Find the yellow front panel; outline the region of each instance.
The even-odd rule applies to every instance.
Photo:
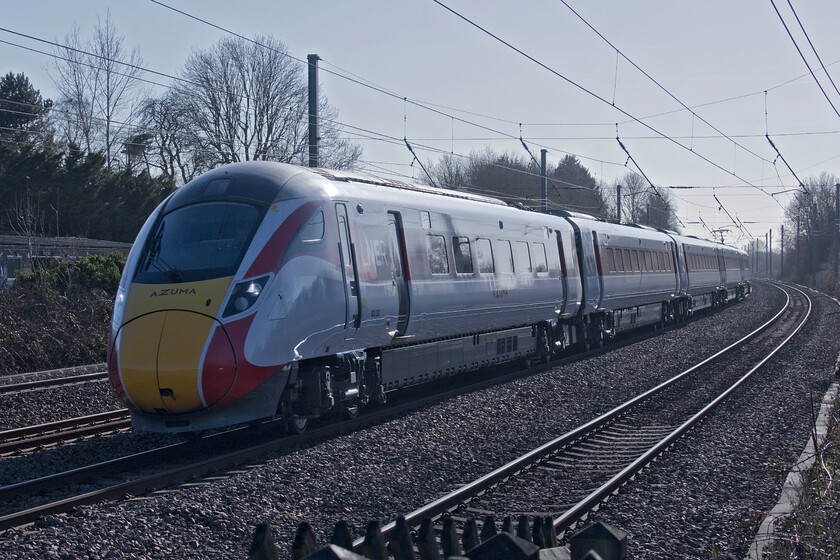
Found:
[[[160,396],[157,379],[157,365],[158,349],[166,315],[165,313],[157,313],[140,318],[125,325],[120,332],[119,359],[119,367],[125,389],[129,398],[138,408],[148,411],[165,408]]]
[[[158,383],[160,390],[166,393],[167,388],[172,391],[172,397],[164,395],[162,400],[168,412],[184,412],[201,407],[198,385],[198,370],[203,350],[215,320],[201,314],[182,311],[167,311],[159,348],[157,364],[158,368]]]
[[[215,317],[230,286],[233,276],[228,276],[204,281],[169,284],[145,284],[133,283],[130,288],[126,304],[124,323],[142,315],[149,313],[174,309],[196,312]]]

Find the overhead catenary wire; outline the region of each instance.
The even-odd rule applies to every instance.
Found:
[[[753,237],[749,232],[738,223],[724,206],[715,193],[713,194],[714,198],[719,204],[719,208],[725,212],[725,213],[736,227],[740,229],[744,234],[751,238]]]
[[[643,171],[624,144],[621,141],[618,135],[618,124],[616,124],[616,139],[622,149],[627,155],[629,161],[632,161],[637,170],[648,183],[653,192],[671,212],[680,224],[685,228],[685,224],[676,213],[672,206],[658,191],[656,187]]]
[[[401,96],[377,86],[373,86],[328,70],[324,68],[325,72],[350,81],[400,100],[406,103],[465,124],[490,132],[511,140],[517,140],[518,136],[502,131],[428,107],[407,97]],[[201,85],[177,76],[120,61],[73,47],[0,27],[2,31],[31,40],[44,43],[59,49],[66,49],[99,59],[120,64],[133,69],[167,78],[174,81],[194,85]],[[157,0],[149,0],[152,2],[166,8],[242,39],[257,46],[273,51],[305,65],[306,61],[244,36],[240,34],[186,12],[169,6]],[[3,43],[57,59],[70,61],[65,57],[6,41],[0,40]],[[619,164],[598,159],[560,149],[540,145],[558,152],[574,156],[579,158],[618,166]],[[136,77],[140,81],[168,89],[174,86],[142,78]],[[350,126],[340,121],[332,121],[339,126]],[[244,99],[253,100],[248,95],[238,94]],[[114,72],[124,77],[126,74]]]
[[[775,3],[775,0],[771,0],[771,3],[783,26],[811,75],[828,103],[837,116],[840,117],[840,113],[817,78],[814,72],[792,34],[785,21],[778,9]]]
[[[613,108],[640,125],[692,154],[720,170],[757,189],[762,189],[742,178],[736,173],[727,169],[703,155],[655,128],[617,105],[612,104],[608,100],[582,85],[569,78],[546,64],[468,18],[445,4],[440,0],[432,0],[437,4],[457,17],[491,37],[525,58],[576,88]]]
[[[611,104],[615,108],[629,118],[647,128],[659,136],[674,143],[722,171],[731,175],[743,182],[763,192],[761,188],[740,177],[734,171],[730,171],[687,146],[667,135],[659,131],[623,109]],[[596,94],[559,73],[495,35],[448,7],[439,0],[433,0],[439,5],[534,62],[575,86],[605,103],[610,103]],[[346,79],[364,86],[371,88],[398,99],[402,99],[417,106],[453,119],[475,126],[515,139],[512,135],[444,113],[435,109],[388,91],[377,86],[373,86],[360,80],[347,77],[335,72],[330,72],[338,77]],[[257,44],[256,42],[228,29],[178,9],[172,7],[158,0],[150,0],[151,2],[223,31]],[[563,153],[570,153],[561,150],[557,150]]]
[[[761,160],[770,163],[765,158],[737,142],[710,122],[698,114],[635,62],[626,55],[573,8],[568,3],[566,0],[559,0],[564,5],[590,29],[613,49],[619,55],[647,78],[686,110],[721,136]],[[614,92],[612,105],[614,106]]]
[[[823,71],[838,95],[840,95],[840,91],[828,71],[803,25],[790,0],[788,0],[788,4],[804,35],[809,44]]]
[[[372,140],[397,144],[398,143],[402,143],[402,140],[395,141],[377,133],[372,133],[368,138]],[[427,150],[423,146],[415,142],[418,139],[412,139],[411,142],[413,146],[417,149],[418,153],[422,150]],[[432,153],[441,153],[435,148],[428,147],[428,151]],[[338,121],[334,121],[338,124],[344,124]],[[612,162],[606,162],[611,164],[618,165]],[[552,150],[559,151],[563,150],[555,150],[553,147]],[[482,117],[486,117],[486,115],[481,115]],[[511,120],[506,122],[512,122]],[[588,159],[593,159],[591,158],[585,158]]]

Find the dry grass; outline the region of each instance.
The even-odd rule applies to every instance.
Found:
[[[71,293],[35,286],[28,286],[0,293],[0,375],[42,370],[101,362],[105,360],[107,340],[113,297],[101,289],[77,289]]]

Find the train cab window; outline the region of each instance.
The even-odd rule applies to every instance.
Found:
[[[474,246],[479,273],[494,273],[495,271],[492,249],[490,240],[485,238],[479,238],[475,240]]]
[[[134,281],[140,283],[191,282],[234,275],[265,212],[258,207],[238,202],[214,202],[186,205],[163,215],[154,226],[143,249]]]
[[[320,241],[323,239],[325,231],[325,223],[323,210],[318,209],[310,218],[305,225],[302,226],[298,234],[299,238],[302,243],[315,243]]]
[[[532,268],[530,250],[527,242],[517,241],[515,248],[515,270],[519,273],[528,273],[532,272]]]
[[[449,274],[449,268],[445,240],[443,236],[435,235],[429,235],[427,238],[430,269],[432,274]]]
[[[420,215],[421,227],[424,229],[431,229],[431,221],[430,212],[421,210]]]
[[[497,272],[504,274],[512,274],[514,271],[514,262],[511,244],[509,240],[497,240],[497,249],[498,247],[497,256],[498,256],[497,263]]]
[[[453,237],[453,248],[456,273],[473,273],[473,266],[470,251],[470,243],[467,237]]]
[[[534,270],[538,273],[546,273],[548,272],[546,251],[544,243],[533,243],[533,253],[532,251]]]

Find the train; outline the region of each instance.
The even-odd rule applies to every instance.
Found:
[[[294,432],[302,432],[315,417],[356,416],[360,407],[385,402],[390,392],[436,379],[518,360],[524,363],[547,362],[570,347],[595,348],[626,331],[683,321],[698,311],[745,298],[750,292],[750,262],[744,250],[645,226],[611,223],[571,212],[543,213],[519,208],[492,197],[340,171],[261,161],[228,164],[199,176],[166,198],[145,222],[127,258],[114,305],[108,347],[108,375],[117,395],[130,409],[134,430],[195,433],[237,425],[277,420]]]

